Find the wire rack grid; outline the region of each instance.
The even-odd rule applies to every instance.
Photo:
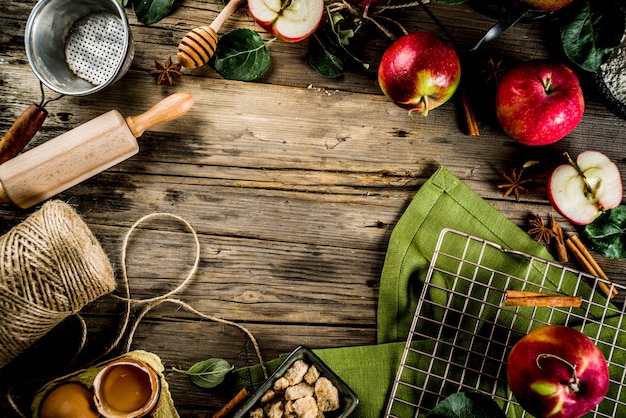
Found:
[[[553,323],[575,327],[587,335],[602,351],[609,365],[610,375],[609,392],[599,406],[585,417],[608,417],[626,416],[626,388],[622,388],[626,372],[626,325],[622,309],[603,296],[598,287],[601,279],[525,253],[505,249],[497,244],[453,229],[444,229],[441,233],[423,285],[397,373],[393,383],[384,416],[403,418],[424,416],[446,397],[463,390],[474,390],[489,395],[504,409],[508,416],[531,417],[519,407],[509,392],[506,377],[506,359],[509,351],[517,340],[535,328]],[[511,289],[558,294],[581,295],[583,300],[580,308],[543,307],[512,307],[504,305],[505,289]],[[611,288],[623,293],[625,287],[604,281]]]

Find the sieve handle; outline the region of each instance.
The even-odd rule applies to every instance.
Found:
[[[39,130],[47,116],[48,112],[42,107],[35,104],[31,104],[15,121],[0,141],[0,164],[9,160],[19,154],[32,138]]]
[[[193,98],[190,93],[179,92],[171,95],[162,100],[142,114],[134,116],[130,116],[126,118],[126,122],[132,133],[136,138],[140,137],[144,132],[154,126],[177,118],[187,113],[193,104]]]

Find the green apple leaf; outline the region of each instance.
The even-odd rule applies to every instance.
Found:
[[[174,0],[132,0],[132,8],[138,20],[146,25],[150,25],[159,21],[168,15],[169,15],[173,6]]]
[[[618,46],[625,31],[626,21],[624,12],[620,6],[612,0],[594,1],[587,0],[573,3],[570,10],[571,15],[565,21],[561,28],[561,39],[565,54],[572,62],[587,72],[595,72],[602,63],[606,61],[616,46]]]
[[[341,76],[344,70],[344,61],[341,55],[341,49],[337,47],[327,35],[326,31],[319,31],[314,33],[309,44],[309,48],[307,58],[307,62],[320,74],[325,77],[334,78]]]
[[[473,391],[468,392],[460,392],[449,396],[437,405],[427,416],[427,418],[483,418],[487,417],[494,418],[507,418],[504,412],[500,407],[492,398],[485,394]]]
[[[363,68],[368,69],[369,65],[359,59],[350,52],[348,48],[351,40],[354,36],[354,30],[350,28],[342,28],[341,24],[344,18],[339,12],[332,13],[328,11],[330,19],[330,23],[327,27],[323,27],[314,33],[309,44],[309,48],[307,57],[307,61],[317,72],[326,77],[331,78],[335,78],[342,75],[347,62],[355,62],[360,64]]]
[[[252,81],[262,76],[268,70],[270,63],[270,55],[267,46],[257,31],[249,29],[241,28],[232,30],[224,34],[219,41],[212,62],[214,69],[223,77],[230,80],[247,81]]]
[[[606,212],[591,223],[585,226],[582,234],[589,244],[590,248],[608,258],[619,259],[626,258],[626,205],[621,205]]]
[[[217,358],[211,358],[197,363],[190,367],[187,371],[175,368],[173,368],[173,371],[189,375],[192,382],[198,386],[207,389],[215,387],[222,383],[225,377],[234,367],[225,360]]]

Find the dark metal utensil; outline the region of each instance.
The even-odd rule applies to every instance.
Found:
[[[530,11],[530,7],[521,3],[517,3],[504,14],[483,36],[470,50],[472,52],[478,50],[483,44],[491,41],[499,37],[500,35],[519,21]]]

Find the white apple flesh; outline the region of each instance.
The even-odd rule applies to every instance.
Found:
[[[585,151],[578,155],[576,162],[571,161],[556,168],[551,175],[548,182],[548,195],[552,205],[557,211],[571,222],[578,225],[586,225],[592,222],[605,211],[616,207],[622,202],[623,194],[621,175],[617,166],[603,153],[596,151]]]
[[[298,42],[304,40],[314,32],[320,24],[324,10],[324,0],[248,0],[248,7],[250,14],[257,24],[269,33],[286,42]]]

